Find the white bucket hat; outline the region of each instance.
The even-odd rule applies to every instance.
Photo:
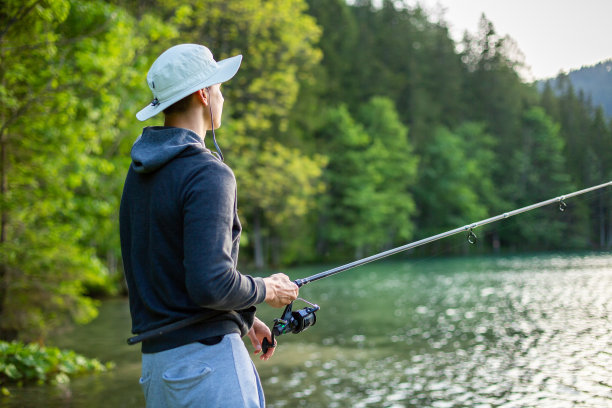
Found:
[[[153,102],[144,108],[136,114],[137,119],[144,121],[163,111],[164,109],[192,93],[209,86],[227,81],[235,75],[241,63],[242,54],[216,62],[211,52],[207,47],[195,44],[182,44],[170,48],[160,55],[152,65],[147,74],[147,82],[154,96]]]

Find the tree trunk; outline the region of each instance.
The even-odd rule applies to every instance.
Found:
[[[605,210],[603,202],[603,198],[604,192],[600,191],[598,193],[599,203],[598,204],[599,220],[599,248],[601,249],[605,248],[606,244],[606,227]]]
[[[281,245],[280,240],[278,237],[274,237],[270,239],[271,260],[273,267],[278,267],[280,264],[280,259]]]
[[[612,207],[611,205],[608,209],[608,221],[607,240],[607,244],[606,248],[608,249],[612,248]]]
[[[7,157],[7,150],[6,141],[3,135],[0,134],[0,196],[3,202],[6,198],[6,195],[8,191],[8,179],[7,172],[8,168]],[[4,309],[8,285],[7,279],[8,265],[0,260],[0,322],[5,321],[4,316]],[[7,240],[8,209],[4,203],[0,209],[0,249],[4,246]],[[0,325],[0,339],[5,340],[12,340],[16,335],[16,334]]]
[[[498,254],[500,253],[501,245],[498,231],[496,228],[493,232],[492,239],[492,245],[494,252],[494,253]]]
[[[255,267],[258,269],[263,269],[265,266],[263,240],[261,229],[261,216],[259,211],[256,211],[254,215],[253,230],[253,239],[254,257]]]
[[[323,258],[327,256],[329,248],[327,237],[319,232],[325,230],[325,226],[327,222],[327,217],[321,215],[317,222],[318,225],[315,231],[316,236],[317,234],[316,247],[316,252],[319,258]]]
[[[8,168],[7,157],[7,148],[5,139],[3,135],[0,135],[0,195],[4,201],[6,195],[8,191],[8,179],[7,172]],[[8,217],[7,210],[3,204],[1,209],[0,224],[0,246],[6,242],[6,228],[8,221]]]

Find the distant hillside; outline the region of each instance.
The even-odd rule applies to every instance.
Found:
[[[584,92],[585,96],[590,97],[594,106],[602,106],[607,117],[612,118],[612,59],[608,59],[593,66],[588,66],[575,70],[570,71],[568,76],[577,94],[581,90]],[[541,88],[546,81],[553,81],[552,85],[554,90],[554,79],[539,81],[538,86]]]

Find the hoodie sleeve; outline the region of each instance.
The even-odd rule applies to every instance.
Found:
[[[194,175],[187,186],[183,212],[185,284],[189,295],[195,303],[206,308],[222,310],[241,310],[262,302],[265,298],[265,286],[263,279],[244,275],[237,271],[232,255],[232,231],[234,224],[236,197],[236,184],[234,176],[229,167],[214,163]]]

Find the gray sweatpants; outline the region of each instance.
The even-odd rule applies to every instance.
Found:
[[[210,407],[222,407],[233,408],[252,407],[263,408],[265,404],[263,392],[258,374],[240,336],[236,333],[225,335],[220,343],[211,346],[195,343],[156,353],[142,354],[142,376],[140,380],[145,396],[147,408]]]

